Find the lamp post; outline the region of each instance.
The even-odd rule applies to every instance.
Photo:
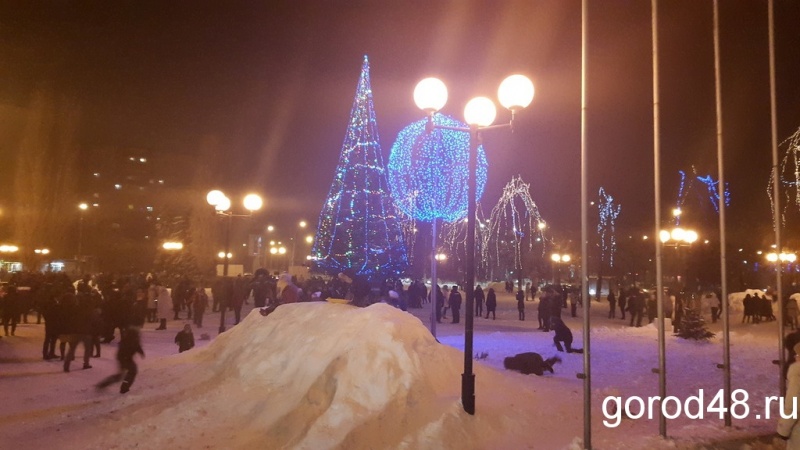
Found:
[[[482,132],[490,129],[509,128],[513,131],[514,120],[516,112],[527,107],[533,99],[534,89],[532,82],[524,75],[511,75],[502,82],[498,90],[498,99],[503,106],[511,111],[512,115],[509,124],[493,125],[496,115],[495,104],[487,97],[475,97],[466,104],[464,112],[465,119],[469,127],[460,127],[438,126],[434,124],[433,117],[447,102],[447,88],[441,80],[434,78],[426,78],[419,82],[415,88],[413,96],[417,106],[428,114],[428,131],[438,128],[469,133],[467,216],[466,271],[465,283],[466,299],[466,309],[469,313],[465,315],[464,371],[462,375],[462,404],[466,413],[475,415],[475,376],[473,372],[473,324],[475,272],[475,247],[477,151]],[[436,299],[434,291],[432,298]],[[435,291],[435,286],[430,287]]]
[[[290,262],[289,267],[294,266],[295,260],[296,248],[297,234],[300,229],[305,229],[307,225],[306,221],[303,220],[298,223],[298,227],[295,231],[294,236],[292,239],[292,249]]]
[[[84,214],[88,207],[88,203],[83,202],[78,205],[79,213],[79,226],[78,241],[77,258],[79,262],[79,267],[81,272],[83,272],[83,265],[82,246],[83,232]]]
[[[209,205],[214,206],[217,215],[226,217],[225,244],[223,264],[223,276],[228,277],[229,262],[231,257],[230,248],[230,236],[231,224],[234,217],[251,217],[254,211],[261,209],[263,202],[262,198],[256,194],[249,194],[244,197],[243,201],[243,205],[249,212],[249,214],[234,214],[231,208],[231,200],[218,190],[212,190],[207,194],[206,199]],[[223,300],[220,304],[220,318],[219,333],[225,332],[225,313],[227,306]]]
[[[282,255],[286,254],[287,250],[284,246],[280,246],[276,247],[274,246],[270,248],[271,260],[274,255]]]
[[[698,234],[696,231],[679,227],[675,227],[670,230],[661,230],[659,233],[659,239],[664,246],[674,247],[677,250],[682,247],[686,247],[694,243],[698,238]],[[684,282],[688,287],[688,264],[685,264],[686,273]]]
[[[555,284],[560,286],[561,270],[561,263],[569,263],[571,260],[571,255],[567,254],[563,254],[553,253],[551,256],[551,260],[555,263],[556,267],[556,274],[554,274],[555,278],[554,283]]]

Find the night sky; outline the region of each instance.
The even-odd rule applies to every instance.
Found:
[[[77,99],[83,111],[78,141],[81,148],[124,147],[193,154],[205,137],[214,136],[229,157],[229,166],[219,168],[218,188],[254,188],[266,196],[269,220],[291,222],[305,218],[315,223],[331,183],[343,140],[364,54],[369,56],[375,104],[385,162],[398,131],[423,115],[413,104],[412,89],[421,78],[438,75],[449,86],[450,99],[443,112],[463,118],[463,105],[476,94],[496,98],[496,88],[506,75],[523,72],[533,80],[537,91],[532,106],[520,114],[516,133],[488,132],[484,140],[489,161],[489,179],[484,201],[487,213],[512,175],[521,174],[545,218],[554,228],[579,229],[580,143],[580,0],[471,1],[332,1],[130,2],[5,1],[0,8],[0,106],[26,107],[34,90],[44,86]],[[653,228],[652,79],[649,1],[595,0],[590,2],[588,71],[590,196],[602,185],[622,206],[619,227],[646,231]],[[726,173],[732,196],[728,226],[739,229],[749,216],[769,230],[770,214],[766,192],[771,161],[769,109],[767,2],[763,0],[725,0],[721,2],[723,108]],[[716,173],[712,22],[712,1],[660,0],[660,25],[663,200],[671,205],[677,195],[678,170],[696,166],[700,175]],[[800,126],[800,1],[776,0],[778,128],[780,142]],[[13,158],[15,144],[0,132],[2,155]],[[507,120],[508,112],[499,111],[499,120]],[[213,186],[202,186],[200,196]]]

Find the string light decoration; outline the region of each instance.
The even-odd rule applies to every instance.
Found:
[[[493,262],[495,266],[502,266],[501,254],[509,245],[513,247],[514,269],[522,268],[522,250],[526,247],[528,251],[532,250],[536,237],[545,242],[543,229],[538,226],[545,221],[540,214],[537,206],[530,195],[530,186],[519,175],[514,177],[507,183],[497,204],[492,209],[488,223],[488,241],[484,248],[484,259],[488,262]]]
[[[791,203],[800,211],[800,128],[790,136],[780,146],[787,146],[786,150],[779,167],[779,186],[783,189],[784,202],[784,206],[781,212],[781,221],[784,226],[786,223],[786,214]],[[767,191],[770,201],[770,206],[774,215],[774,202],[773,193],[774,171],[771,170]]]
[[[607,194],[602,186],[599,190],[599,200],[598,204],[599,216],[597,231],[600,237],[600,250],[601,248],[600,260],[602,265],[607,260],[610,267],[614,267],[614,256],[617,250],[616,243],[616,239],[615,222],[621,211],[621,206],[614,203],[613,197]]]
[[[467,218],[458,221],[444,224],[437,239],[438,242],[442,242],[449,252],[458,263],[463,262],[466,256]],[[476,242],[475,252],[476,254],[476,268],[479,277],[486,277],[488,269],[488,261],[485,257],[487,247],[489,240],[489,220],[485,218],[482,206],[479,201],[476,206],[476,214],[477,226],[475,230]]]
[[[402,275],[408,267],[407,255],[397,213],[388,190],[385,167],[383,162],[370,82],[368,59],[365,55],[340,157],[330,191],[321,211],[317,233],[311,257],[316,268],[330,274],[335,274],[349,268],[371,279],[382,279]]]
[[[467,212],[467,195],[469,140],[469,133],[436,128],[431,131],[425,129],[429,119],[425,118],[407,126],[399,133],[391,151],[388,164],[389,184],[396,204],[403,213],[423,222],[430,222],[437,217],[444,222],[455,222],[465,217]],[[487,177],[487,161],[483,146],[479,146],[477,158],[477,182],[476,201],[482,197]],[[433,117],[434,125],[468,128],[467,125],[447,115],[437,113]]]
[[[703,176],[698,176],[695,166],[692,166],[692,176],[688,178],[684,171],[679,170],[680,180],[676,205],[678,210],[682,210],[689,194],[692,190],[695,180],[703,183],[706,187],[709,202],[714,209],[716,213],[719,213],[720,201],[718,190],[719,181],[716,181],[711,175]],[[725,206],[730,206],[731,198],[729,188],[729,184],[725,182],[724,197],[724,202]],[[680,225],[681,214],[674,215],[675,225]],[[697,195],[701,204],[705,201],[702,196],[698,191]]]

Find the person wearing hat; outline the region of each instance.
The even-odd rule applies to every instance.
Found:
[[[790,366],[787,373],[787,386],[785,398],[783,404],[784,413],[780,415],[778,420],[777,433],[782,439],[787,440],[787,449],[800,449],[800,426],[797,426],[798,417],[797,406],[798,399],[800,396],[800,364],[797,364],[797,360],[800,355],[800,343],[794,345],[793,349],[795,356],[795,360]]]

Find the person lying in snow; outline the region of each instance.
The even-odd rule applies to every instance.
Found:
[[[565,350],[561,345],[562,341],[567,353],[583,353],[583,349],[576,349],[572,348],[573,337],[570,330],[563,321],[563,320],[557,317],[551,317],[550,328],[555,331],[554,342],[558,350],[562,352]]]
[[[556,356],[544,360],[540,354],[533,352],[527,352],[518,354],[512,357],[506,357],[504,360],[504,367],[508,370],[515,370],[527,375],[532,373],[542,377],[545,370],[554,373],[553,364],[562,362],[560,358]]]

